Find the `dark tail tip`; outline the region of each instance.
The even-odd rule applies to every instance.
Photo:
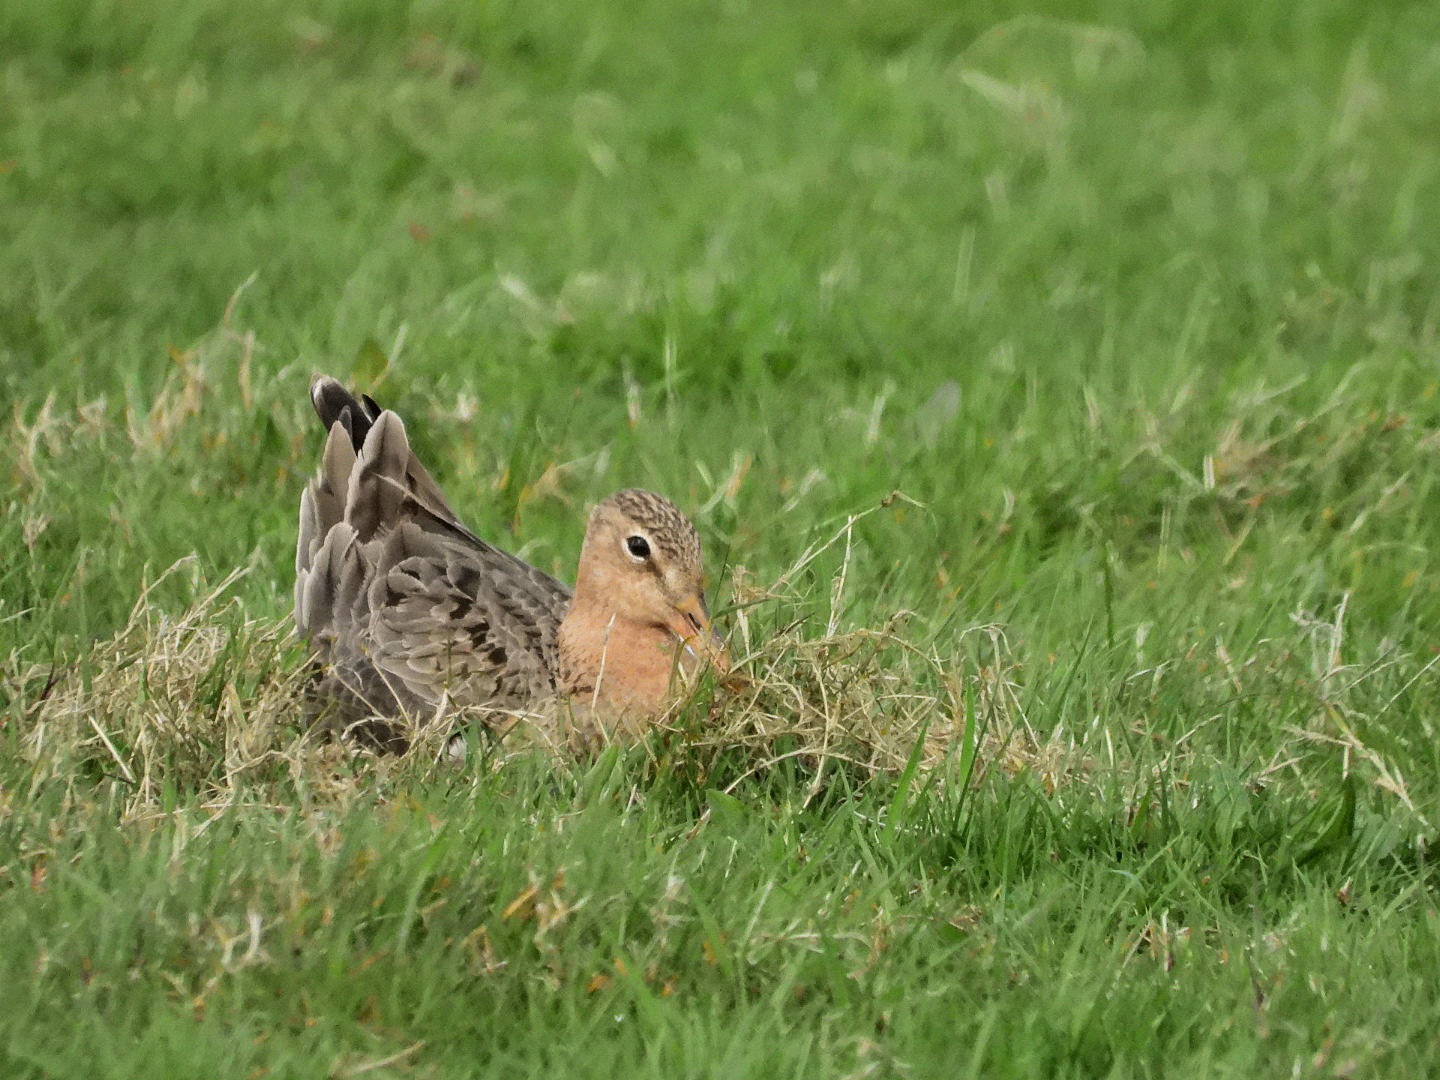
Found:
[[[310,395],[316,413],[328,431],[338,422],[344,426],[357,453],[361,450],[367,434],[382,411],[379,405],[366,394],[357,399],[337,379],[324,375],[316,375],[312,381],[310,388]]]

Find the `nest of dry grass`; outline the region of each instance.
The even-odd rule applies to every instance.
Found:
[[[31,664],[6,675],[5,694],[19,723],[17,747],[35,785],[60,784],[73,798],[90,799],[97,787],[112,786],[131,815],[167,807],[179,792],[196,793],[218,805],[275,794],[275,787],[341,796],[369,772],[391,768],[384,756],[353,742],[316,738],[305,691],[312,674],[288,621],[247,619],[231,594],[238,572],[213,587],[197,587],[198,599],[177,615],[158,610],[145,589],[119,633],[52,667]],[[993,626],[973,629],[990,660],[983,665],[935,655],[906,640],[902,618],[885,627],[807,637],[799,624],[748,647],[753,632],[744,605],[737,612],[734,638],[742,679],[727,688],[708,686],[673,712],[645,744],[656,764],[732,791],[784,764],[808,777],[807,800],[838,770],[862,781],[911,768],[968,783],[991,767],[1034,770],[1051,781],[1070,765],[1067,751],[1037,741],[1021,714],[1003,633]],[[464,716],[415,724],[412,757],[445,762],[447,741]],[[537,752],[534,741],[513,734],[495,743],[483,767],[500,767],[515,756]]]
[[[77,655],[56,657],[49,665],[14,664],[4,677],[6,695],[18,724],[17,752],[30,767],[32,788],[57,783],[81,800],[98,787],[113,786],[130,812],[168,804],[179,791],[200,791],[217,800],[236,799],[248,781],[291,771],[299,764],[306,727],[302,702],[306,673],[287,625],[244,618],[239,603],[227,595],[242,573],[236,572],[211,589],[201,589],[198,599],[178,615],[163,612],[150,601],[153,585],[143,590],[123,629]],[[161,577],[179,572],[182,562]]]
[[[944,782],[970,782],[996,766],[1011,774],[1029,768],[1051,781],[1069,767],[1070,750],[1041,742],[1025,721],[1003,632],[990,625],[966,632],[980,638],[992,662],[979,663],[965,656],[965,640],[947,657],[925,649],[904,635],[904,618],[885,626],[807,637],[801,625],[765,639],[741,664],[747,677],[737,688],[715,695],[698,723],[691,709],[666,726],[670,757],[715,774],[727,792],[741,786],[745,780],[791,760],[811,777],[805,796],[812,799],[835,769],[862,781],[911,769]],[[724,770],[706,768],[724,762]]]

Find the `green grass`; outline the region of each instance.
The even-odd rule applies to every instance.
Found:
[[[466,3],[60,3],[0,7],[0,888],[0,1058],[7,1076],[1391,1076],[1440,1072],[1440,918],[1429,856],[1440,812],[1440,365],[1440,11],[1425,3],[1000,4]],[[302,740],[299,647],[286,639],[296,501],[321,441],[304,390],[314,369],[351,379],[397,409],[472,526],[568,578],[586,503],[629,484],[661,489],[696,514],[724,623],[752,644],[761,687],[727,723],[784,723],[855,704],[900,750],[859,765],[706,738],[706,723],[591,763],[491,758],[463,770],[367,758]]]

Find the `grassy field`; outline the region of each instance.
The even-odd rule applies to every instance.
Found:
[[[0,925],[0,1065],[6,1077],[1419,1077],[1440,1074],[1440,919],[1430,849],[1440,836],[1440,364],[1440,10],[1433,3],[1219,0],[1209,3],[602,3],[57,1],[0,6]],[[651,486],[692,511],[708,547],[714,601],[755,686],[726,705],[700,702],[646,746],[573,763],[487,750],[462,769],[306,739],[299,697],[304,653],[288,635],[295,504],[321,444],[304,388],[323,369],[394,405],[473,527],[568,579],[586,504],[621,486]]]

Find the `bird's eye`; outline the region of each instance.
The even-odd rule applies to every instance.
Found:
[[[625,541],[626,548],[630,555],[639,560],[643,560],[649,558],[651,551],[649,543],[643,536],[631,535]]]

